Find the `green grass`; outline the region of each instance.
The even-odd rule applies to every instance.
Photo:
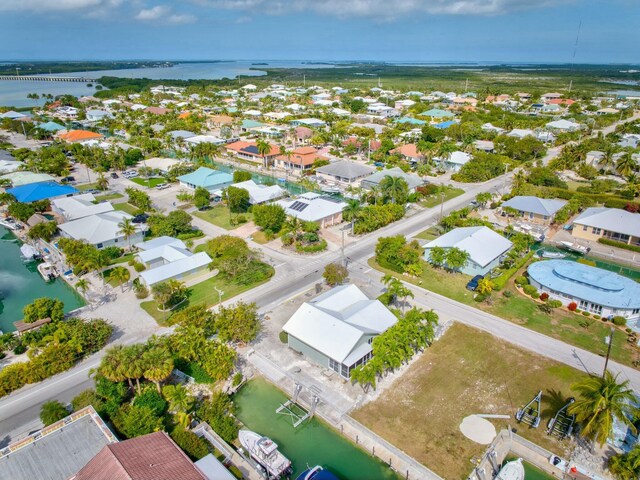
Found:
[[[454,324],[443,337],[426,350],[403,374],[376,399],[352,413],[353,417],[396,446],[447,479],[462,479],[467,477],[472,469],[471,459],[482,455],[487,447],[473,442],[462,435],[458,427],[466,416],[478,413],[512,415],[535,395],[538,390],[542,390],[542,420],[538,429],[527,428],[511,419],[489,419],[498,431],[509,426],[517,428],[517,433],[547,449],[557,452],[564,452],[564,445],[558,440],[547,435],[545,427],[548,421],[570,396],[575,396],[570,386],[586,377],[585,373],[543,357],[465,325]]]
[[[421,232],[414,237],[416,238],[426,240],[432,240],[440,236],[442,234],[435,228],[437,227],[430,227],[430,228]]]
[[[447,272],[441,269],[436,269],[425,262],[423,275],[419,278],[409,277],[381,267],[371,258],[368,264],[382,272],[391,274],[408,282],[460,302],[474,307],[530,329],[599,355],[605,355],[607,347],[603,340],[608,335],[612,324],[556,308],[551,315],[538,310],[537,303],[516,291],[513,285],[513,278],[517,278],[517,272],[503,290],[512,292],[512,296],[508,298],[500,292],[492,292],[492,304],[474,301],[474,293],[467,290],[465,285],[472,277],[463,274]],[[637,355],[636,349],[626,341],[627,335],[619,330],[615,335],[610,358],[630,366]]]
[[[97,184],[98,183],[87,183],[89,184],[75,185],[75,188],[80,191],[85,191],[89,190],[98,189]]]
[[[229,214],[229,210],[225,207],[221,206],[217,206],[204,210],[193,212],[193,215],[212,224],[228,230],[232,230],[242,225],[238,224],[232,224]],[[236,218],[237,216],[242,215],[246,218],[248,222],[252,220],[252,215],[249,213],[243,213],[241,214],[232,214],[232,218]]]
[[[426,208],[430,208],[434,207],[438,205],[442,202],[442,198],[440,193],[436,193],[427,197],[419,203],[420,205]],[[445,202],[463,194],[464,190],[460,188],[456,188],[448,186],[444,186],[444,202]]]
[[[118,199],[123,197],[123,195],[119,193],[110,193],[108,194],[101,195],[95,196],[95,198],[97,203],[105,201],[108,201]]]
[[[205,305],[208,307],[218,303],[219,299],[219,295],[215,288],[217,288],[224,292],[222,296],[222,301],[228,300],[265,282],[261,282],[247,285],[239,285],[231,283],[224,279],[215,276],[188,288],[189,294],[188,300],[180,305],[177,310],[196,305]],[[158,309],[158,303],[154,300],[141,302],[141,307],[148,313],[161,325],[171,325],[171,316],[176,312],[163,312]]]
[[[113,272],[117,269],[126,269],[125,267],[118,266],[104,271],[103,274],[105,282],[115,288],[120,286],[120,285],[117,280],[113,276]],[[130,276],[128,269],[127,272],[129,275],[126,280],[127,282]]]
[[[139,211],[139,209],[128,203],[118,203],[113,205],[114,209],[115,210],[119,211],[123,211],[133,216],[135,216]]]
[[[259,244],[265,244],[269,242],[270,241],[262,230],[259,230],[252,234],[252,237],[251,235],[253,241]]]
[[[134,253],[130,253],[122,256],[112,261],[111,262],[112,265],[124,263],[126,263],[130,260],[134,259],[135,255]]]
[[[197,383],[208,384],[212,384],[216,383],[214,379],[212,379],[200,365],[194,362],[188,362],[182,359],[176,359],[174,363],[175,367],[187,375],[194,378]]]
[[[162,183],[167,183],[166,179],[162,178],[150,178],[148,179],[144,178],[136,177],[129,180],[141,186],[146,187],[153,188]]]

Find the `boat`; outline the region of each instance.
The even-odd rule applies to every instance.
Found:
[[[0,219],[0,226],[7,228],[9,230],[13,231],[17,229],[17,225],[13,222],[12,222],[7,219]]]
[[[20,248],[21,253],[24,259],[28,261],[37,260],[37,259],[41,259],[41,256],[37,250],[30,245],[26,244],[23,244]]]
[[[495,478],[495,480],[525,480],[525,473],[521,458],[516,459],[516,460],[506,463],[500,470],[498,474]]]
[[[40,274],[45,281],[48,282],[55,279],[57,275],[53,265],[47,262],[43,262],[38,265],[37,269]]]
[[[283,454],[278,451],[278,445],[268,437],[259,435],[255,432],[244,429],[239,431],[238,437],[241,444],[254,460],[264,469],[268,479],[278,479],[284,476],[289,476],[293,471],[291,467],[291,462]]]
[[[341,192],[340,188],[331,186],[321,186],[321,191],[325,193],[332,194],[338,194]]]
[[[556,252],[547,250],[543,250],[538,254],[540,258],[555,259],[565,258],[566,256],[565,254],[561,252]]]
[[[295,480],[339,480],[334,474],[320,466],[316,466],[312,468],[308,468],[299,475]]]
[[[559,243],[562,247],[567,249],[568,250],[581,254],[587,254],[591,249],[588,247],[583,246],[576,243],[571,242],[567,241],[560,241]]]

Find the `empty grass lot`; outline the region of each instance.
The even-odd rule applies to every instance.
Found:
[[[232,224],[228,209],[223,206],[217,206],[204,210],[200,210],[193,212],[193,215],[212,224],[228,230],[232,230],[239,227],[241,224]],[[252,221],[252,217],[251,213],[244,213],[240,214],[232,214],[233,220],[240,215],[243,215],[248,221]]]
[[[553,314],[546,314],[539,310],[537,303],[516,291],[512,282],[520,273],[515,274],[504,290],[509,290],[514,294],[509,298],[505,297],[502,292],[492,292],[492,304],[474,301],[474,293],[464,288],[471,277],[460,273],[449,273],[442,269],[436,269],[423,261],[424,271],[421,279],[398,274],[378,266],[372,258],[369,263],[372,267],[439,294],[482,310],[522,326],[600,355],[605,355],[607,346],[603,340],[609,335],[611,324],[558,309],[553,310]],[[618,331],[614,336],[611,358],[623,364],[631,366],[638,353],[637,348],[627,342],[627,334]]]
[[[438,205],[442,202],[442,197],[440,192],[438,192],[429,196],[420,202],[420,205],[426,208],[430,208],[434,207]],[[452,199],[464,193],[464,189],[448,186],[444,186],[444,202]]]
[[[113,204],[114,210],[121,211],[123,211],[133,216],[134,216],[139,212],[138,208],[128,203],[115,203],[117,204]]]
[[[150,178],[148,179],[144,178],[136,177],[129,180],[139,185],[144,187],[153,188],[162,183],[167,183],[166,179],[162,178]]]
[[[441,339],[428,348],[412,366],[374,401],[363,406],[352,414],[354,418],[446,479],[464,479],[472,471],[472,459],[482,455],[487,447],[475,443],[463,436],[459,430],[459,425],[466,416],[478,413],[512,415],[510,420],[491,420],[498,431],[511,425],[520,435],[552,451],[562,454],[563,448],[559,441],[545,434],[547,422],[573,393],[570,389],[571,385],[584,378],[586,374],[518,348],[478,330],[459,324],[454,324]],[[539,428],[533,429],[516,423],[513,414],[530,400],[539,390],[543,391],[542,420]]]
[[[100,195],[95,196],[95,197],[97,203],[118,199],[123,197],[123,195],[119,193],[108,193]]]

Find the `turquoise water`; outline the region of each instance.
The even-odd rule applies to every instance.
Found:
[[[343,480],[399,480],[398,476],[379,460],[369,455],[322,422],[314,418],[303,425],[294,429],[290,417],[275,414],[276,408],[287,400],[286,396],[278,389],[262,379],[254,379],[244,386],[233,399],[238,407],[237,417],[250,429],[273,439],[279,446],[280,451],[291,460],[294,471],[293,479],[309,466],[322,465]]]
[[[281,181],[276,177],[256,173],[246,170],[251,174],[254,181],[259,184],[263,184],[272,185],[276,184],[283,188],[293,195],[299,195],[309,191],[309,190],[296,183],[287,181]],[[214,163],[212,167],[220,171],[231,173],[236,170],[244,170],[240,168],[235,168],[230,166]]]
[[[614,272],[632,279],[636,281],[640,281],[640,271],[629,267],[605,261],[596,257],[585,255],[587,256],[580,255],[576,253],[546,245],[539,245],[536,249],[536,251],[542,250],[556,252],[560,252],[566,255],[563,259],[576,261],[580,258],[586,258],[590,261],[595,262],[596,266],[603,269]]]
[[[44,297],[58,298],[64,302],[66,312],[76,309],[84,305],[82,298],[67,284],[63,280],[59,279],[49,283],[45,282],[37,271],[37,262],[25,263],[20,255],[20,243],[12,233],[0,226],[0,329],[4,332],[14,331],[13,321],[21,320],[23,307],[37,298]]]

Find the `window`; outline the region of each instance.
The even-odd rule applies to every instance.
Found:
[[[99,243],[95,246],[99,249],[103,248],[103,244],[101,243]]]
[[[583,225],[583,231],[587,231],[587,228],[589,228],[585,225]]]
[[[599,228],[593,227],[592,229],[592,233],[595,234],[599,234],[601,233],[601,229]]]
[[[587,310],[589,305],[589,303],[588,302],[584,300],[580,300],[579,303],[579,308],[582,310]]]
[[[640,313],[640,309],[633,309],[632,312],[633,315],[636,315]]]
[[[595,314],[596,314],[600,315],[602,312],[602,306],[597,304],[590,304],[589,311]]]
[[[329,359],[329,367],[337,373],[340,373],[340,366],[341,364],[332,359]]]

